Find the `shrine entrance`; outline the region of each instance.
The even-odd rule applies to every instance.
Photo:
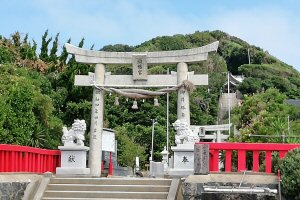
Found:
[[[80,63],[92,64],[96,64],[95,72],[87,75],[75,75],[75,85],[80,86],[91,86],[95,89],[93,90],[92,111],[90,137],[89,166],[91,172],[91,176],[100,176],[101,172],[102,134],[104,118],[104,95],[105,91],[114,92],[132,99],[152,98],[172,91],[178,91],[177,112],[177,119],[181,120],[190,125],[190,116],[189,91],[193,86],[204,85],[208,85],[208,74],[194,74],[194,72],[189,72],[187,63],[195,63],[206,60],[209,52],[216,51],[218,47],[219,42],[217,41],[205,46],[191,49],[168,51],[146,52],[109,52],[88,50],[76,47],[69,44],[65,44],[68,53],[75,55],[76,61]],[[173,72],[169,75],[147,75],[148,65],[154,65],[156,64],[177,64],[177,72]],[[113,75],[105,72],[105,64],[133,64],[133,75]],[[164,87],[166,88],[155,91],[150,91],[142,89],[148,87]]]

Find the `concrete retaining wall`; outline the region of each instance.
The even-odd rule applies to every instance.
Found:
[[[241,173],[221,173],[217,174],[200,175],[192,175],[187,178],[184,182],[182,186],[183,200],[225,200],[223,199],[229,200],[233,199],[234,200],[246,199],[261,200],[267,199],[270,200],[277,200],[277,195],[270,193],[266,193],[244,192],[243,193],[237,192],[233,193],[217,192],[212,192],[204,191],[204,187],[211,187],[216,188],[227,187],[236,188],[243,187],[252,188],[256,187],[273,189],[277,189],[278,186],[277,181],[277,177],[274,175],[252,174],[248,174],[244,175]]]
[[[31,182],[35,181],[41,177],[41,175],[33,174],[24,174],[0,173],[0,199],[3,200],[21,200],[27,187]]]

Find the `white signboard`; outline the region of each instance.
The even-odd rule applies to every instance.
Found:
[[[111,131],[104,129],[103,128],[102,139],[102,151],[116,152],[115,151],[115,133]]]

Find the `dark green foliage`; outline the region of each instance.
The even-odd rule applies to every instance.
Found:
[[[282,191],[285,196],[289,199],[293,199],[298,200],[300,199],[300,167],[299,169],[300,163],[300,149],[295,149],[291,151],[290,151],[287,155],[282,161],[280,165],[280,168],[282,176]]]
[[[284,64],[280,63],[274,64],[249,64],[240,66],[239,72],[247,77],[239,87],[239,90],[244,94],[250,94],[270,88],[277,88],[280,92],[285,93],[288,97],[293,98],[300,98],[300,91],[299,86],[300,74],[294,69]]]
[[[215,41],[217,40],[210,34],[211,33],[207,31],[203,32],[196,31],[194,34],[191,34],[187,35],[187,39],[191,44],[192,42],[193,46],[198,46],[198,47],[206,45]]]
[[[248,62],[248,57],[247,48],[245,48],[245,47],[233,42],[223,42],[224,47],[222,48],[226,49],[221,54],[226,61],[228,66],[228,70],[232,73],[234,74],[238,74],[238,67],[244,64],[247,64]]]
[[[21,37],[19,32],[17,32],[19,31],[15,32],[12,36],[13,43],[16,47],[20,47],[21,43]]]
[[[59,58],[60,61],[64,64],[66,64],[66,61],[68,57],[68,51],[67,53],[66,48],[67,47],[63,46],[63,49],[61,54]],[[70,37],[66,43],[71,43],[71,39]]]
[[[82,38],[78,45],[78,47],[82,48],[84,44],[85,38]]]
[[[107,45],[102,48],[101,51],[116,52],[131,52],[133,49],[133,47],[128,45],[118,44],[114,44],[116,45]]]
[[[3,46],[0,42],[0,64],[10,63],[14,63],[15,61],[15,53],[8,47],[4,45]]]
[[[164,50],[162,51],[175,50],[191,48],[193,46],[192,45],[188,40],[188,38],[183,35],[181,35],[177,34],[179,35],[169,36],[164,36],[155,38],[149,41],[145,42],[140,45],[136,46],[135,51],[151,51]]]
[[[41,93],[41,89],[44,88],[45,83],[38,82],[42,80],[48,82],[41,74],[32,73],[26,69],[17,69],[7,64],[6,66],[2,67],[0,75],[0,84],[1,88],[0,97],[1,101],[0,106],[1,113],[0,122],[0,142],[4,143],[35,146],[40,147],[57,148],[53,145],[58,145],[61,134],[61,122],[52,113],[54,109],[52,105],[51,97]]]
[[[119,141],[118,146],[119,144],[119,149],[118,155],[119,153],[118,159],[118,163],[121,165],[126,166],[130,166],[134,169],[135,162],[135,158],[137,155],[140,159],[140,162],[144,163],[146,159],[145,154],[146,147],[145,149],[145,147],[138,144],[131,135],[132,134],[128,134],[128,130],[124,127],[119,127],[116,129],[117,135],[117,140]]]

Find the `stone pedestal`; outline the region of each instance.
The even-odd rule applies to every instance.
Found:
[[[90,174],[90,169],[86,167],[86,154],[90,147],[75,145],[71,146],[60,146],[57,148],[61,150],[61,167],[56,168],[56,174],[65,175],[86,175]]]
[[[171,147],[171,149],[174,153],[174,164],[173,168],[169,168],[168,174],[172,176],[179,176],[184,177],[190,175],[192,175],[194,172],[194,144],[192,143],[188,144],[177,144],[177,146],[175,146]]]

